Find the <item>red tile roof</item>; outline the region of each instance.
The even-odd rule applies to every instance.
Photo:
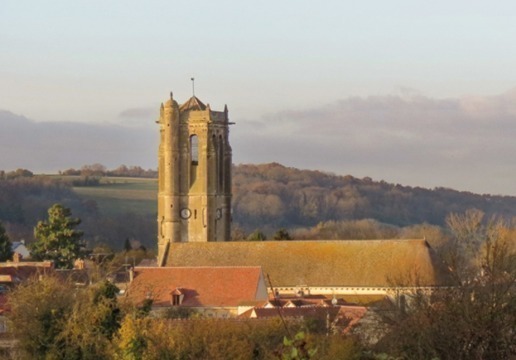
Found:
[[[236,306],[245,302],[267,299],[261,267],[162,267],[150,268],[144,267],[140,268],[136,267],[133,281],[129,286],[127,296],[134,304],[140,304],[147,298],[153,298],[153,306],[171,306],[173,292],[178,289],[184,296],[181,306],[199,307],[204,306],[213,307]]]
[[[355,325],[363,318],[367,311],[368,311],[366,307],[358,306],[341,306],[336,323],[337,326],[341,328],[343,333],[348,333],[354,325]]]

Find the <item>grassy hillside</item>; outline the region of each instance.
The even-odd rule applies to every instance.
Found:
[[[99,186],[77,186],[72,189],[80,196],[85,199],[97,201],[96,202],[101,213],[107,215],[114,215],[127,212],[131,212],[142,215],[155,214],[157,206],[157,179],[131,178],[108,177],[101,179]]]

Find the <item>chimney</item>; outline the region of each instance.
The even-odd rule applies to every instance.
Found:
[[[14,263],[18,263],[21,262],[22,256],[22,255],[16,252],[13,255],[13,261]]]
[[[129,270],[129,282],[132,283],[134,279],[134,267],[130,267]]]
[[[74,263],[74,268],[79,270],[83,270],[85,268],[85,264],[84,260],[80,259],[76,259]]]

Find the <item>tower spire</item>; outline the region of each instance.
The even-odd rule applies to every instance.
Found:
[[[195,96],[195,78],[193,77],[191,77],[192,85],[192,95]]]

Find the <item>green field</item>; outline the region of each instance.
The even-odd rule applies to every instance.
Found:
[[[106,177],[102,178],[99,186],[82,186],[72,188],[75,192],[85,199],[90,199],[96,201],[101,212],[106,215],[112,215],[129,212],[145,215],[155,214],[157,210],[157,179],[133,178]]]

